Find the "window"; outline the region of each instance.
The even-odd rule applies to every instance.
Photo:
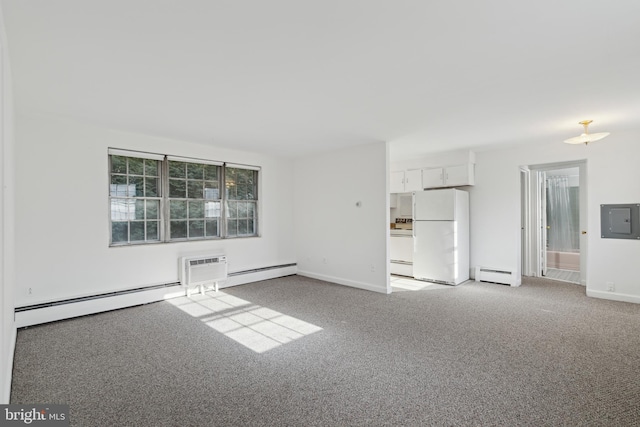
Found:
[[[111,240],[113,244],[122,244],[140,242],[151,242],[160,240],[160,181],[159,176],[160,162],[156,160],[119,156],[110,156],[110,192],[111,228]]]
[[[134,244],[258,236],[258,168],[214,162],[109,149],[110,188],[109,192],[110,206],[111,246]]]
[[[233,168],[227,168],[225,171],[226,203],[226,228],[228,236],[250,236],[256,234],[257,189],[257,171],[253,170]]]
[[[174,161],[169,160],[168,165],[169,199],[169,224],[170,236],[171,240],[220,237],[220,219],[221,215],[220,186],[220,181],[222,166]]]

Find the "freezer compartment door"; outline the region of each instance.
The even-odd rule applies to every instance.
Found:
[[[451,189],[444,189],[440,190],[431,190],[413,193],[414,211],[414,221],[426,220],[427,221],[450,221],[455,220],[455,192]]]
[[[456,223],[452,221],[417,221],[413,223],[414,229],[414,241],[413,272],[416,279],[452,284],[460,283],[457,277],[458,248],[456,248]]]

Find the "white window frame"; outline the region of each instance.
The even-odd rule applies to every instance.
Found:
[[[113,148],[109,148],[108,152],[109,202],[109,247],[135,246],[146,244],[153,244],[215,240],[260,237],[261,167],[218,161],[127,150]],[[112,194],[112,156],[159,160],[159,195],[152,200],[159,200],[159,239],[151,241],[130,241],[130,230],[128,241],[124,242],[120,241],[113,242],[113,223],[118,221],[113,219],[112,210],[112,199],[118,199],[123,198]],[[205,223],[205,236],[188,237],[190,222],[188,210],[186,216],[187,238],[171,238],[171,226],[170,207],[171,201],[186,201],[188,207],[190,202],[208,202],[204,193],[202,198],[188,198],[188,190],[184,197],[171,197],[169,190],[169,161],[189,163],[195,163],[201,165],[214,165],[220,167],[218,179],[218,199],[211,199],[212,202],[219,202],[220,214],[218,221],[219,236],[206,236],[206,214],[204,219]],[[229,197],[227,188],[226,173],[227,169],[239,169],[255,171],[253,186],[253,198],[237,200]],[[236,217],[228,218],[229,202],[239,204],[245,202],[247,211],[249,211],[249,205],[253,205],[253,216],[254,232],[250,233],[229,235],[227,225],[229,220],[239,219]],[[251,223],[249,218],[245,215],[242,219],[247,221],[247,226]],[[185,186],[188,187],[189,178],[187,174]],[[206,174],[202,179],[206,186]]]
[[[251,237],[259,235],[259,200],[260,168],[244,165],[226,163],[223,171],[224,201],[223,199],[224,225],[224,235],[228,238],[240,238]],[[230,182],[227,179],[228,177],[227,170],[234,169],[246,171],[255,171],[255,183],[253,184],[255,196],[254,198],[244,198],[236,199],[232,198],[228,195]],[[237,207],[244,203],[246,208],[249,212],[249,206],[253,204],[253,215],[254,233],[250,234],[244,234],[238,233],[233,235],[229,234],[229,221],[247,221],[247,225],[250,218],[249,215],[241,216],[242,215],[229,216],[231,211],[230,204],[236,204],[235,210],[237,213]],[[240,225],[235,229],[240,231]],[[243,182],[238,185],[242,186]]]

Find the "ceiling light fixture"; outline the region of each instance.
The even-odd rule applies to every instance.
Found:
[[[571,138],[564,140],[565,143],[572,144],[579,144],[583,143],[586,145],[590,142],[594,142],[604,138],[610,134],[609,132],[604,132],[592,134],[589,134],[588,129],[588,125],[594,120],[584,120],[578,123],[584,126],[584,133],[579,136]]]

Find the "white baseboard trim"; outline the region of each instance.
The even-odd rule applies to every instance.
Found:
[[[17,329],[14,324],[11,335],[9,343],[10,344],[9,351],[7,355],[7,364],[4,377],[4,384],[2,384],[3,390],[2,398],[0,404],[9,404],[11,391],[12,379],[13,364],[15,352],[15,348],[17,336]]]
[[[388,288],[385,285],[385,288],[381,288],[367,283],[349,280],[331,276],[316,273],[305,271],[298,271],[297,273],[298,275],[316,279],[342,285],[361,289],[369,291],[387,294],[390,293]]]
[[[128,307],[154,302],[185,295],[185,289],[178,285],[142,291],[87,300],[67,303],[22,311],[15,312],[15,321],[18,328],[56,321]]]
[[[185,288],[177,284],[172,284],[162,287],[155,287],[151,289],[141,289],[134,292],[111,295],[76,301],[63,302],[58,304],[54,303],[47,306],[23,310],[16,310],[15,317],[15,326],[19,328],[66,319],[108,311],[165,300],[185,295]],[[230,273],[230,277],[225,281],[219,284],[219,289],[296,274],[297,266],[294,264],[280,267],[258,269],[239,273]]]
[[[625,302],[640,304],[640,296],[604,291],[597,291],[586,289],[586,295],[590,297],[611,300]]]
[[[297,274],[297,265],[289,265],[281,267],[265,269],[261,269],[253,271],[243,272],[240,274],[231,273],[227,280],[219,284],[220,289],[254,282],[288,276]]]

